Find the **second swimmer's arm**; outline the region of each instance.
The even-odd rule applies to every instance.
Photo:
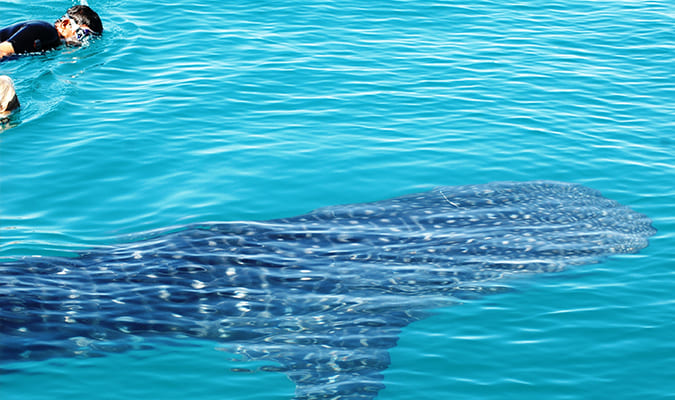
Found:
[[[11,42],[6,41],[0,43],[0,58],[1,58],[15,54],[15,51],[13,46]]]

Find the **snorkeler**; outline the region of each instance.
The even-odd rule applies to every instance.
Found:
[[[21,54],[40,52],[46,51],[57,47],[63,43],[76,46],[84,43],[90,35],[97,36],[102,33],[103,27],[100,18],[96,12],[86,5],[77,5],[68,9],[65,15],[53,24],[43,21],[30,21],[18,23],[0,30],[0,60],[6,57]],[[11,79],[6,76],[0,76],[0,117],[4,117],[9,112],[19,107],[19,102]]]
[[[99,36],[103,30],[102,24],[98,14],[86,5],[77,5],[68,9],[65,15],[53,24],[43,21],[30,21],[18,23],[0,30],[0,59],[12,55],[47,51],[57,47],[63,43],[70,45],[81,45],[90,35]]]

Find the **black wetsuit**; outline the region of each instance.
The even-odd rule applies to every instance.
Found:
[[[26,21],[4,28],[0,30],[0,42],[7,41],[11,43],[16,54],[46,51],[54,48],[60,45],[61,43],[58,33],[54,25],[43,21]]]

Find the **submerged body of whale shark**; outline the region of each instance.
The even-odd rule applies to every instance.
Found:
[[[253,359],[275,361],[296,385],[296,399],[372,399],[383,386],[381,372],[389,366],[388,349],[394,347],[401,329],[424,316],[425,310],[451,303],[453,299],[499,290],[501,280],[523,274],[559,271],[567,266],[594,263],[610,254],[634,253],[645,247],[654,231],[648,218],[581,185],[553,182],[505,182],[470,186],[446,187],[378,202],[328,207],[297,217],[258,222],[239,222],[192,225],[148,236],[142,240],[91,250],[74,258],[32,257],[0,263],[0,362],[21,365],[21,361],[70,356],[85,357],[123,349],[141,336],[151,344],[153,336],[188,337],[211,339]]]

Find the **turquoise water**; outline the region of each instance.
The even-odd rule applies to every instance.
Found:
[[[0,73],[13,77],[23,106],[13,126],[0,132],[0,257],[70,254],[83,246],[118,242],[136,232],[202,221],[260,220],[295,215],[326,205],[380,200],[441,185],[459,185],[505,180],[550,179],[580,183],[651,217],[658,232],[641,254],[611,258],[603,263],[518,283],[514,291],[439,310],[432,317],[407,327],[394,350],[380,399],[498,399],[675,398],[674,294],[675,204],[675,62],[675,5],[668,1],[472,2],[369,1],[194,2],[153,3],[90,1],[103,18],[106,34],[91,45],[0,63]],[[168,346],[92,359],[59,360],[32,364],[23,372],[0,376],[2,399],[124,399],[133,397],[221,399],[290,399],[295,389],[281,372],[233,372],[231,368],[255,369],[261,365],[234,359],[212,343],[195,343],[195,347]],[[39,4],[1,3],[2,27],[26,19],[56,20],[72,2],[50,2]]]

